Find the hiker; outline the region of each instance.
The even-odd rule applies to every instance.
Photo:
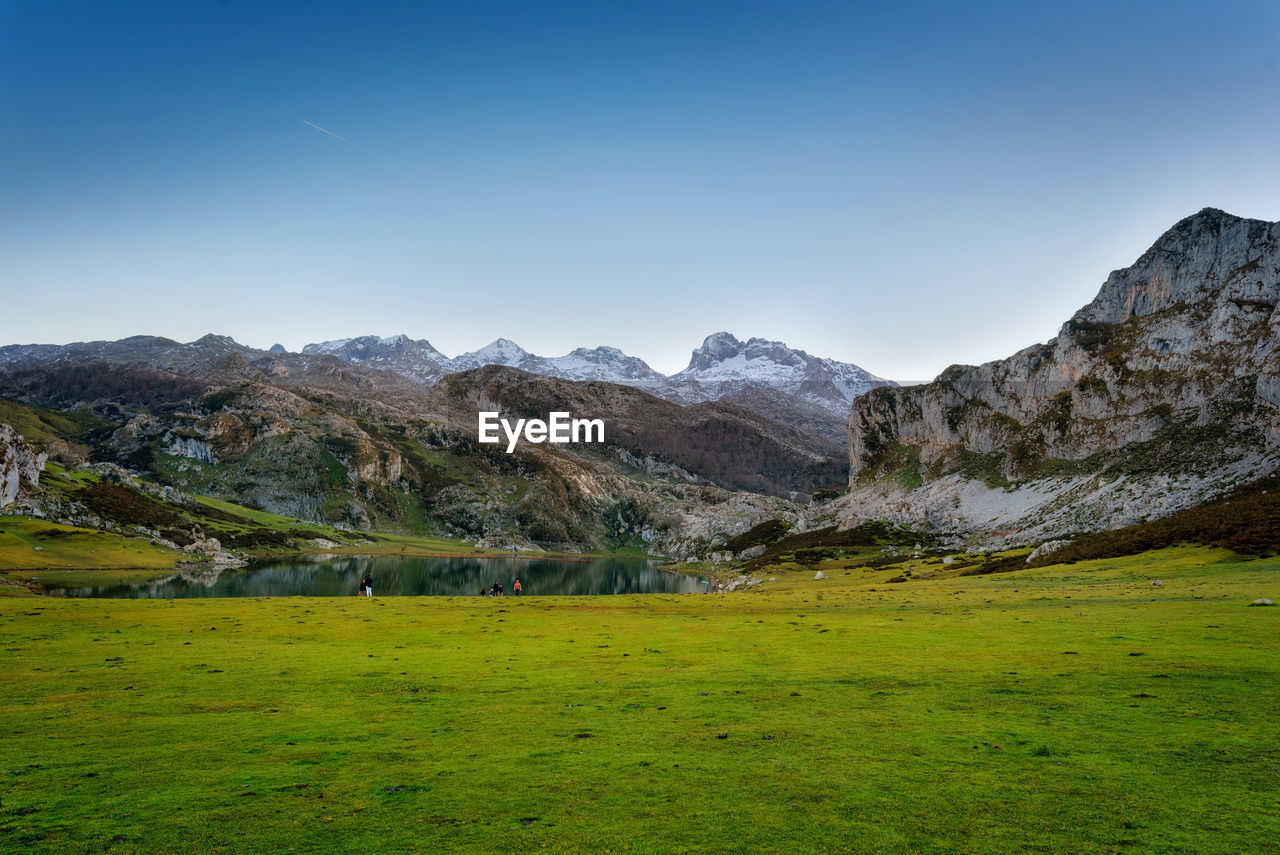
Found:
[[[366,582],[364,578],[359,583],[357,596],[366,596]]]
[[[513,591],[516,596],[520,595],[522,591],[522,587],[520,582],[518,578],[514,581]]]
[[[495,583],[496,596],[504,596],[504,589],[501,583]]]
[[[372,580],[370,575],[366,574],[360,585],[361,589],[367,597],[372,597]]]

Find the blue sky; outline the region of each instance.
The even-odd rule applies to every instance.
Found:
[[[1262,219],[1279,219],[1280,5],[1271,2],[881,3],[792,2],[282,3],[258,2],[0,2],[0,343],[61,342],[156,334],[188,341],[212,330],[262,348],[372,333],[425,337],[450,356],[504,335],[545,356],[596,344],[613,344],[667,372],[680,369],[703,336],[719,329],[772,338],[897,379],[927,379],[952,362],[985,362],[1050,337],[1114,269],[1131,263],[1167,226],[1207,205]],[[359,144],[353,146],[304,124],[305,119]]]

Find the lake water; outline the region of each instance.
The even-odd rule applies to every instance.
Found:
[[[237,569],[165,577],[138,584],[120,584],[89,588],[48,588],[46,593],[53,596],[136,598],[328,596],[352,596],[365,574],[372,575],[374,596],[425,595],[478,596],[482,589],[500,581],[510,597],[515,579],[520,579],[525,596],[706,592],[709,586],[699,578],[658,569],[655,562],[641,559],[597,558],[579,560],[496,558],[441,558],[382,556],[330,556],[264,562]]]

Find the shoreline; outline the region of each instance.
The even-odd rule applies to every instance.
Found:
[[[481,560],[507,559],[564,561],[586,564],[602,558],[641,561],[656,563],[663,559],[649,556],[621,555],[610,553],[506,552],[491,550],[463,551],[459,550],[409,549],[403,551],[358,549],[345,550],[277,551],[240,556],[233,562],[210,560],[178,560],[172,566],[163,568],[122,565],[105,565],[94,567],[0,567],[0,596],[46,596],[47,582],[57,582],[57,587],[89,587],[90,578],[95,582],[140,584],[186,574],[232,571],[276,561],[347,558],[471,558]]]

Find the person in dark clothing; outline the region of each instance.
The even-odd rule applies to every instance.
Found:
[[[372,597],[372,579],[370,575],[366,574],[360,584],[360,590],[366,597]]]

